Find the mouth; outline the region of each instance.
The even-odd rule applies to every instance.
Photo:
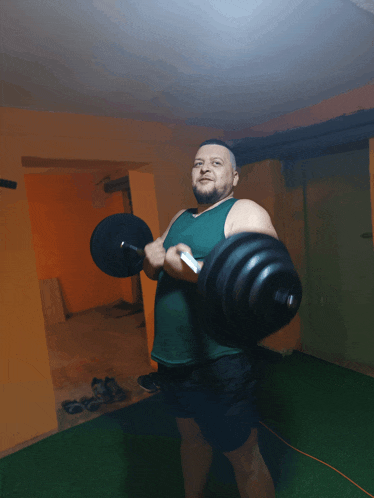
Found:
[[[211,179],[204,178],[200,180],[199,181],[199,182],[204,183],[212,181]]]

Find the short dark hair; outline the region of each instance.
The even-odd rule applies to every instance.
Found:
[[[234,170],[237,170],[237,168],[235,156],[230,146],[223,141],[219,139],[209,139],[200,144],[199,148],[206,145],[211,145],[211,144],[215,145],[219,145],[224,147],[228,149],[230,154],[230,159],[232,166]]]
[[[230,150],[232,153],[232,150],[230,146],[226,143],[223,141],[219,139],[209,139],[200,144],[199,148],[205,145],[207,145],[214,144],[223,146]]]

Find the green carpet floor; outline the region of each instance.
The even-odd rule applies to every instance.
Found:
[[[116,411],[50,437],[0,460],[0,498],[159,498],[184,498],[183,482],[179,451],[180,441],[175,420],[167,414],[158,393],[144,401]],[[265,379],[259,387],[258,397],[264,423],[292,446],[325,462],[337,469],[374,496],[374,379],[295,351],[291,356],[268,365]],[[362,498],[368,495],[332,469],[290,448],[262,426],[259,432],[260,449],[274,480],[277,498]],[[239,498],[232,468],[223,455],[215,451],[206,494],[207,498]]]

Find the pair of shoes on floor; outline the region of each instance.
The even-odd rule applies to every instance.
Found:
[[[107,404],[124,400],[127,396],[125,392],[117,383],[114,378],[106,377],[104,381],[95,377],[92,381],[91,385],[94,395],[95,396],[90,398],[86,397],[81,398],[79,402],[76,400],[63,402],[62,406],[67,413],[72,414],[80,413],[85,409],[91,412],[97,411],[103,403]]]
[[[114,402],[123,401],[127,396],[124,390],[119,386],[114,378],[106,377],[104,382],[102,379],[93,378],[91,385],[95,398],[103,403],[112,403]]]
[[[159,382],[159,374],[156,372],[152,372],[152,373],[138,377],[137,382],[140,387],[144,390],[149,393],[153,393],[159,391],[160,387]]]

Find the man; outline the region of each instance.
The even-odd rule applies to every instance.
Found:
[[[256,203],[247,199],[237,200],[232,196],[239,179],[234,154],[224,142],[213,139],[203,143],[197,152],[192,170],[192,188],[198,204],[197,209],[180,210],[173,218],[164,234],[145,248],[144,270],[149,279],[158,280],[155,303],[155,337],[151,358],[157,362],[162,395],[176,419],[182,439],[181,456],[186,498],[202,498],[212,459],[212,447],[222,451],[232,464],[241,498],[273,498],[275,494],[273,481],[260,453],[257,440],[257,429],[259,425],[259,416],[254,403],[253,388],[255,384],[250,353],[218,344],[202,330],[196,317],[199,304],[196,284],[198,277],[180,258],[180,251],[188,252],[203,266],[203,260],[220,240],[240,232],[262,232],[278,238],[268,213]]]

